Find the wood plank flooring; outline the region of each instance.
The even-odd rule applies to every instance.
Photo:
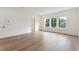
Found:
[[[78,37],[70,36],[61,34],[46,32],[40,31],[38,32],[31,33],[20,35],[19,35],[7,38],[1,39],[0,40],[0,51],[78,51],[79,49],[79,38]]]

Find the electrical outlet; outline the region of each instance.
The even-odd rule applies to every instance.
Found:
[[[6,28],[4,25],[2,28]]]

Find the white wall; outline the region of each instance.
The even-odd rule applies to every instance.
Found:
[[[36,15],[35,18],[35,31],[39,31],[40,24],[40,20],[39,15]]]
[[[79,7],[78,10],[78,26],[77,24],[78,28],[78,37],[79,35]]]
[[[48,14],[46,15],[42,15],[46,18],[58,17],[65,16],[67,17],[67,28],[65,29],[52,28],[46,28],[43,30],[49,31],[62,33],[67,34],[74,35],[78,36],[78,30],[77,17],[77,9],[75,8],[76,9],[65,10],[60,12]]]
[[[31,32],[31,26],[32,14],[31,16],[29,12],[25,12],[22,8],[0,8],[0,38],[2,38],[15,35],[22,34],[26,33]],[[4,28],[3,30],[2,26],[6,26],[5,30]],[[10,21],[8,24],[8,19]]]
[[[39,13],[31,12],[29,10],[22,8],[0,8],[0,38],[2,38],[15,35],[27,33],[31,32],[31,24],[32,16],[35,16],[35,31],[38,31],[39,29],[39,23],[40,25],[39,18]],[[54,17],[53,16],[53,15],[58,16],[66,15],[67,17],[67,22],[69,22],[67,26],[69,27],[65,30],[61,29],[63,30],[55,29],[50,30],[52,29],[46,29],[48,30],[60,32],[68,34],[77,35],[77,28],[78,28],[76,24],[77,20],[76,22],[77,19],[75,18],[77,18],[76,13],[77,15],[76,9],[72,9],[74,10],[63,11],[58,13],[53,14],[53,13],[46,15],[45,14],[46,18]],[[5,30],[4,28],[3,30],[2,26],[6,26]],[[8,23],[8,19],[10,22],[11,23]]]

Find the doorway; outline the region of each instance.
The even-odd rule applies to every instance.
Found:
[[[33,15],[32,20],[32,32],[35,32],[35,17]]]

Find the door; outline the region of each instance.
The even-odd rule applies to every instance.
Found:
[[[35,17],[33,15],[32,20],[32,32],[35,32]]]

